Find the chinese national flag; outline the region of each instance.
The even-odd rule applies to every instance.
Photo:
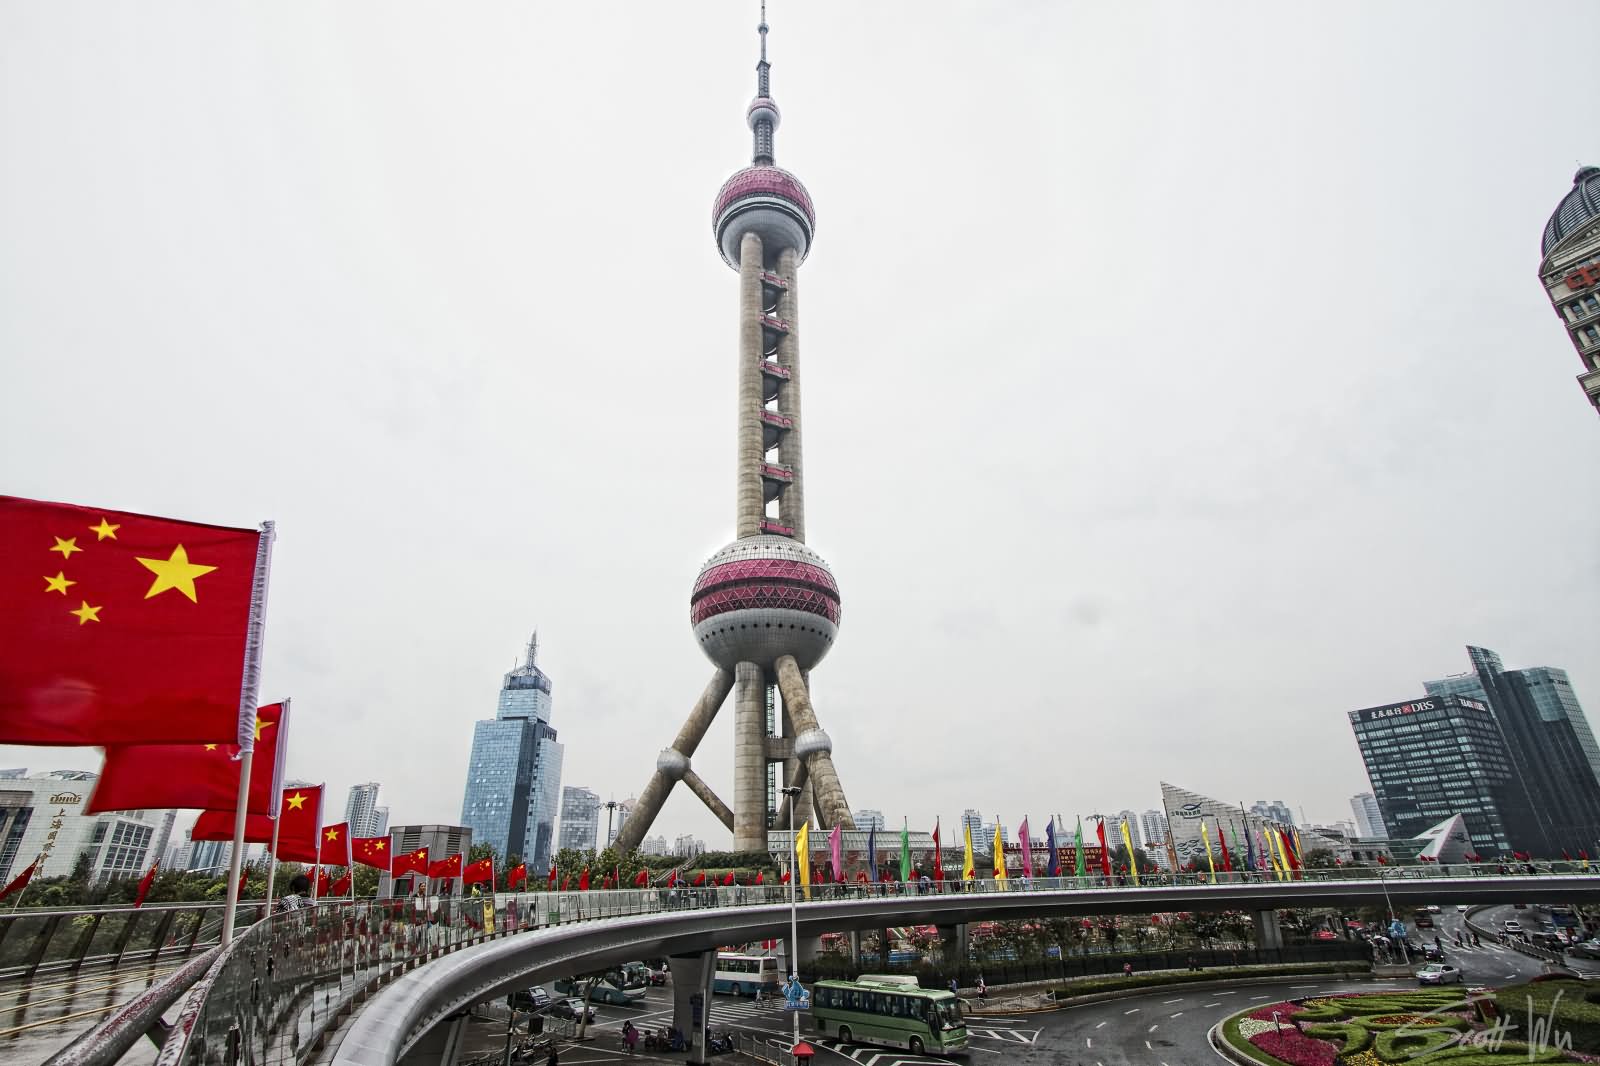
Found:
[[[787,884],[790,880],[790,874],[788,871],[784,871],[781,876],[780,883]]]
[[[493,881],[493,860],[489,856],[476,862],[466,865],[461,874],[464,885],[468,885]]]
[[[675,867],[669,874],[667,881],[667,887],[671,888],[676,887],[678,880],[678,872]]]
[[[430,878],[454,878],[462,876],[462,856],[458,853],[430,864],[427,871]]]
[[[96,781],[87,809],[89,813],[152,808],[188,808],[206,810],[234,810],[237,804],[241,763],[238,744],[209,743],[201,744],[123,744],[108,746],[100,778]],[[282,754],[286,747],[287,717],[283,703],[262,706],[257,713],[255,735],[256,744],[248,800],[249,814],[272,815],[281,780]]]
[[[386,871],[391,869],[390,841],[389,837],[371,837],[367,838],[352,838],[352,857],[356,863]]]
[[[278,822],[278,844],[276,859],[316,864],[318,858],[319,828],[323,786],[284,789]],[[191,839],[232,841],[235,815],[232,811],[207,810],[201,813],[191,833]],[[271,843],[273,836],[273,820],[263,815],[249,815],[244,839],[248,843]]]
[[[706,875],[704,871],[700,871],[692,882],[692,887],[699,887],[705,885],[706,881]]]
[[[557,880],[558,870],[557,866],[553,863],[548,876],[548,887],[553,888],[556,886]]]
[[[395,855],[390,876],[397,878],[408,873],[427,875],[429,867],[428,849],[424,847],[410,853]]]
[[[255,708],[253,679],[245,676],[256,568],[265,566],[271,534],[0,495],[0,683],[0,744],[77,745],[251,743]]]
[[[329,889],[329,895],[334,896],[341,896],[351,894],[352,886],[352,873],[347,871],[344,875],[332,883]]]
[[[159,860],[151,867],[141,879],[138,885],[135,899],[132,905],[136,910],[141,907],[159,870]]]
[[[589,890],[590,878],[590,873],[587,867],[581,873],[578,886],[578,890],[585,891]]]
[[[41,863],[42,855],[27,867],[2,889],[0,889],[0,900],[3,900],[15,893],[24,890]]]
[[[759,871],[755,879],[754,884],[759,885],[764,885],[764,871]]]
[[[317,867],[315,872],[316,888],[316,895],[319,897],[325,897],[330,895],[331,882],[326,872],[321,867]]]
[[[649,883],[649,871],[641,869],[637,874],[633,882],[635,887],[646,887]]]
[[[512,889],[526,885],[527,872],[525,863],[519,863],[507,872],[507,888]]]
[[[571,880],[570,875],[562,879],[561,887],[561,891],[565,892],[569,890],[570,880]]]
[[[339,823],[322,829],[320,835],[320,860],[323,864],[347,867],[351,865],[351,844],[348,831],[348,823]]]
[[[735,871],[729,870],[720,883],[724,886],[731,886],[735,884]]]

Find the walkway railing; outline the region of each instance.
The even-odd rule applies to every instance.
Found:
[[[447,952],[514,932],[611,918],[787,903],[788,885],[650,888],[435,899],[423,906],[415,899],[341,901],[281,914],[249,928],[222,951],[191,994],[161,1051],[157,1066],[303,1066],[346,1012],[392,977]],[[1217,874],[1218,909],[1235,909],[1257,899],[1270,906],[1300,905],[1290,897],[1327,898],[1333,885],[1347,881],[1352,895],[1374,896],[1381,887],[1412,900],[1435,889],[1481,896],[1494,894],[1497,868],[1431,865],[1374,870],[1307,870],[1277,898],[1271,877],[1259,874]],[[814,902],[885,900],[884,920],[894,920],[894,897],[978,895],[1013,915],[1026,912],[1025,893],[1049,894],[1039,903],[1094,912],[1094,898],[1103,890],[1113,911],[1136,912],[1143,893],[1121,878],[1084,878],[811,886]],[[1212,884],[1208,875],[1144,876],[1141,887],[1150,889],[1151,911],[1194,908]],[[128,1026],[119,1014],[50,1061],[55,1065],[106,1066],[122,1056],[109,1037]],[[1557,864],[1519,873],[1507,892],[1524,895],[1530,882],[1552,874],[1560,892],[1588,891],[1588,878],[1574,878],[1578,865]],[[933,905],[944,921],[965,920],[969,909],[953,898]],[[159,985],[152,993],[165,996],[172,990]],[[972,906],[975,918],[990,904]],[[922,906],[908,897],[906,909]]]
[[[218,943],[224,908],[219,904],[180,903],[176,904],[150,904],[138,909],[123,907],[80,907],[68,909],[16,910],[0,914],[0,980],[15,979],[29,980],[38,975],[60,972],[76,972],[85,967],[184,958]],[[258,908],[241,908],[238,919],[242,925],[255,921]]]

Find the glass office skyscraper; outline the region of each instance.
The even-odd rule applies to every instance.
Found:
[[[1580,849],[1600,855],[1600,748],[1564,670],[1545,666],[1506,671],[1498,654],[1488,649],[1468,646],[1472,673],[1424,683],[1429,694],[1462,694],[1485,701],[1493,711],[1504,734],[1514,762],[1528,790],[1537,827],[1526,838],[1512,841],[1518,849],[1554,858],[1564,850],[1575,856]]]
[[[529,643],[526,662],[505,675],[495,719],[476,722],[461,816],[462,824],[471,828],[475,842],[492,844],[503,858],[516,855],[527,863],[530,871],[548,870],[552,858],[563,751],[555,729],[550,726],[552,685],[547,675],[536,665],[537,635]]]

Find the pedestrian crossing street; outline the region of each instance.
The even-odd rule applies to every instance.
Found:
[[[807,1038],[808,1042],[823,1047],[851,1060],[861,1066],[949,1066],[949,1060],[915,1055],[898,1050],[844,1043],[830,1038]]]

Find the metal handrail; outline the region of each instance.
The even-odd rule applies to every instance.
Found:
[[[212,967],[223,949],[216,947],[184,965],[135,997],[118,1006],[110,1016],[93,1030],[87,1032],[46,1060],[45,1066],[111,1066],[144,1037],[161,1033],[164,1028],[163,1014]]]

